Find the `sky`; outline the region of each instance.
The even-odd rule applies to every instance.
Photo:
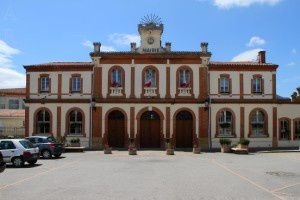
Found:
[[[102,42],[102,51],[122,51],[130,49],[130,42],[139,42],[137,25],[146,14],[154,14],[159,16],[164,24],[163,43],[172,42],[172,50],[187,50],[196,51],[200,50],[200,42],[209,42],[209,49],[212,53],[211,61],[236,61],[255,60],[259,50],[266,50],[267,62],[278,64],[277,77],[277,93],[282,96],[289,96],[300,84],[300,0],[126,0],[111,0],[107,1],[97,0],[25,0],[0,0],[0,88],[25,87],[25,72],[23,65],[43,63],[57,61],[90,61],[89,53],[92,49],[92,43],[96,41]]]

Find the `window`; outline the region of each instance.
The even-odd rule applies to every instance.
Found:
[[[75,76],[71,78],[71,85],[72,83],[71,90],[73,92],[80,92],[81,90],[81,83],[82,85],[81,81],[81,77],[79,76]]]
[[[144,87],[154,87],[158,86],[156,84],[156,74],[155,70],[151,69],[147,69],[145,75],[144,80],[145,78],[145,82]]]
[[[49,77],[41,77],[40,80],[40,91],[43,92],[49,92],[50,90],[49,84],[50,86],[50,81]]]
[[[190,87],[190,71],[186,69],[182,69],[183,70],[180,70],[179,85],[179,87],[183,88],[187,88]]]
[[[42,110],[37,113],[37,134],[49,134],[50,132],[50,116],[49,112],[45,110]]]
[[[220,137],[228,137],[233,136],[233,115],[230,111],[226,110],[224,110],[219,113],[218,122],[218,131],[217,135]]]
[[[0,144],[0,149],[2,150],[15,149],[16,148],[13,142],[11,141],[1,141]]]
[[[36,147],[29,141],[25,140],[21,140],[20,143],[25,149],[28,149]]]
[[[262,93],[262,78],[260,77],[254,77],[252,81],[252,93]]]
[[[300,139],[300,119],[298,119],[294,121],[294,138],[296,139]]]
[[[220,89],[220,93],[223,94],[229,94],[230,92],[230,81],[229,77],[220,77],[220,86],[219,84]]]
[[[265,131],[266,129],[265,118],[265,114],[261,111],[260,110],[256,110],[256,111],[252,113],[251,118],[251,135],[255,137],[256,136],[263,136],[267,133]]]
[[[17,99],[9,99],[9,109],[19,109],[19,100]]]
[[[287,119],[284,119],[280,120],[280,127],[279,125],[280,129],[279,128],[280,139],[282,139],[289,140],[290,138],[290,121]]]
[[[111,73],[111,87],[122,87],[122,71],[119,69],[113,69]]]
[[[6,100],[4,98],[0,98],[0,109],[5,109],[6,107]]]
[[[82,133],[82,113],[76,110],[75,111],[71,111],[71,113],[69,115],[69,134],[74,135],[81,135]]]

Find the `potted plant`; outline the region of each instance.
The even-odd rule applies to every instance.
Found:
[[[174,149],[171,143],[169,138],[167,138],[166,141],[166,155],[174,155]]]
[[[112,154],[112,150],[107,143],[106,145],[105,143],[104,148],[104,154]]]
[[[250,141],[248,139],[242,138],[241,138],[239,142],[238,148],[242,149],[246,149],[248,152],[248,148]]]
[[[130,138],[129,141],[129,145],[128,149],[129,155],[137,155],[137,150],[134,143],[134,138]]]
[[[220,138],[219,143],[220,141],[221,148],[221,152],[224,153],[230,153],[231,151],[230,147],[231,145],[231,140],[227,138]]]
[[[80,147],[80,139],[78,138],[72,138],[70,141],[71,147]]]

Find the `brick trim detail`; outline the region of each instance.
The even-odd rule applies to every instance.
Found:
[[[208,83],[209,79],[208,71],[206,67],[200,67],[199,70],[199,97],[197,98],[204,100],[202,99],[206,99],[208,96],[209,87]]]
[[[171,121],[170,116],[170,107],[166,107],[166,138],[170,138],[170,125]]]
[[[273,74],[272,77],[272,89],[273,99],[275,100],[277,95],[276,84],[276,74]]]
[[[269,137],[268,126],[268,115],[266,111],[264,109],[260,108],[256,108],[252,110],[249,114],[248,118],[248,122],[249,130],[248,137],[254,138],[254,135],[253,137],[252,133],[251,118],[253,114],[257,111],[259,111],[263,112],[264,116],[264,135],[261,137]],[[277,123],[276,124],[277,126]],[[274,124],[273,125],[274,127]]]
[[[101,138],[102,134],[102,107],[94,107],[92,110],[92,123],[93,131],[92,138]]]
[[[29,111],[29,107],[26,106],[25,109],[25,137],[28,137],[29,135],[29,130],[30,120]]]
[[[95,67],[94,70],[94,75],[93,79],[94,81],[93,88],[94,94],[94,98],[102,98],[102,67]]]
[[[216,114],[216,129],[215,138],[218,138],[219,136],[219,131],[220,129],[219,124],[219,120],[221,112],[227,111],[231,113],[232,115],[232,135],[229,137],[236,137],[236,130],[235,128],[236,118],[235,114],[233,110],[229,108],[223,108],[219,110]]]
[[[30,97],[30,74],[26,74],[26,99],[29,99]]]
[[[277,132],[278,132],[277,127],[277,107],[273,107],[273,115],[272,113],[273,117],[273,124],[272,122],[273,126],[273,132],[272,143],[272,147],[278,147]]]
[[[58,74],[58,99],[60,100],[61,99],[62,91],[62,74]]]
[[[108,72],[108,76],[107,89],[107,97],[112,98],[125,98],[125,73],[124,69],[121,66],[115,65],[111,67]],[[113,70],[120,70],[121,72],[122,92],[122,96],[111,96],[111,88],[110,90],[111,84],[111,75]]]
[[[61,108],[59,105],[57,108],[57,131],[56,135],[59,139],[61,136]]]
[[[170,89],[170,67],[167,66],[166,69],[166,97],[164,98],[171,98]]]
[[[245,136],[245,109],[244,107],[240,107],[240,138],[244,138]]]
[[[85,127],[86,117],[85,119],[85,114],[83,110],[77,107],[72,107],[74,108],[70,108],[67,112],[65,118],[65,136],[70,135],[69,130],[70,132],[69,127],[69,116],[72,111],[77,111],[81,113],[82,115],[82,134],[78,136],[82,136],[81,135],[85,137],[86,137]]]
[[[130,138],[134,138],[135,134],[135,107],[130,107]]]
[[[130,98],[136,98],[135,93],[135,67],[131,67],[131,89]]]
[[[239,74],[239,79],[240,93],[240,99],[244,99],[244,78],[243,74]]]

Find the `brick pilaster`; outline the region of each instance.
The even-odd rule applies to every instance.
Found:
[[[134,124],[135,120],[135,107],[130,107],[130,138],[134,138],[135,132],[135,128]]]
[[[243,74],[240,74],[239,77],[240,93],[240,99],[244,99],[244,81]]]
[[[170,107],[166,107],[166,138],[170,138]]]
[[[29,115],[29,108],[27,105],[25,108],[25,137],[28,137],[29,135],[29,122],[30,124]]]
[[[59,105],[57,108],[57,133],[56,134],[57,138],[60,138],[61,136],[61,108]]]
[[[278,147],[277,132],[277,107],[273,107],[273,124],[272,122],[273,126],[273,132],[272,136],[273,134],[272,141],[272,147],[276,148],[277,147]]]
[[[244,109],[245,111],[244,107],[240,107],[240,138],[244,138],[245,130],[245,113]]]
[[[102,107],[94,107],[92,110],[92,143],[93,148],[100,148],[101,146],[102,127]]]
[[[93,80],[94,78],[94,84],[93,88],[94,92],[94,98],[102,98],[102,67],[95,67],[94,70],[94,75]]]
[[[202,100],[205,100],[208,96],[208,75],[207,68],[205,67],[200,67],[199,70],[199,96],[198,98]]]
[[[200,147],[203,148],[208,148],[208,131],[209,118],[208,113],[208,109],[204,107],[200,107],[198,111],[198,117],[199,123],[198,121],[199,127],[199,133]]]
[[[131,67],[131,89],[130,98],[135,98],[135,67]]]
[[[170,89],[170,66],[167,66],[166,69],[166,98],[171,98]]]

